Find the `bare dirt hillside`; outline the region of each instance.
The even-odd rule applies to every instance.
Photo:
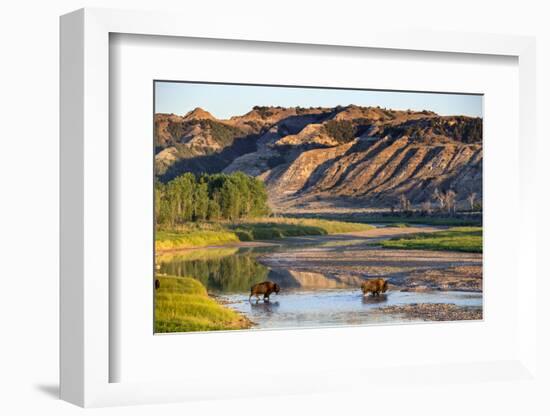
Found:
[[[362,107],[351,105],[346,107],[324,108],[310,108],[254,107],[249,113],[221,121],[199,107],[184,116],[169,114],[155,114],[156,171],[159,179],[166,181],[184,172],[205,173],[242,171],[265,180],[274,209],[279,211],[322,208],[390,207],[397,204],[399,196],[404,195],[414,204],[420,204],[431,199],[435,189],[456,191],[458,202],[465,201],[470,192],[482,196],[482,119],[462,116],[441,116],[429,111],[418,112],[389,110],[377,107]]]

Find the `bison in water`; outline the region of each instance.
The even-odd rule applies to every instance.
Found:
[[[364,281],[361,285],[361,289],[364,295],[366,295],[370,292],[374,296],[378,296],[382,293],[386,292],[388,288],[388,282],[384,279],[378,278],[376,279],[371,279]]]
[[[280,289],[279,285],[270,281],[267,281],[256,284],[251,287],[251,291],[249,301],[254,295],[258,301],[259,295],[263,295],[263,301],[269,301],[269,297],[271,293],[275,292],[277,294],[279,293]]]

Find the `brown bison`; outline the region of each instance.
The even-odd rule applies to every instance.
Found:
[[[280,289],[279,285],[270,281],[266,281],[256,284],[251,287],[251,292],[249,298],[249,302],[252,296],[256,296],[256,300],[258,301],[259,295],[263,295],[263,301],[269,301],[269,297],[271,293],[275,292],[277,294],[279,293]]]
[[[382,293],[386,292],[388,288],[388,282],[384,279],[378,278],[376,279],[371,279],[364,281],[361,285],[361,289],[364,295],[366,295],[370,292],[374,296],[378,296]]]

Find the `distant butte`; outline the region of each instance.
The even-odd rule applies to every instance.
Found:
[[[183,118],[183,119],[187,121],[194,120],[207,119],[212,120],[216,120],[216,118],[210,113],[199,107],[197,107],[191,111],[186,114]]]

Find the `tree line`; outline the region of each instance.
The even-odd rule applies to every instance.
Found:
[[[159,181],[155,181],[155,215],[157,226],[173,226],[191,221],[197,221],[236,220],[242,218],[265,216],[270,213],[267,201],[267,193],[263,182],[241,172],[230,174],[204,174],[198,177],[191,173],[186,173],[164,184]]]

